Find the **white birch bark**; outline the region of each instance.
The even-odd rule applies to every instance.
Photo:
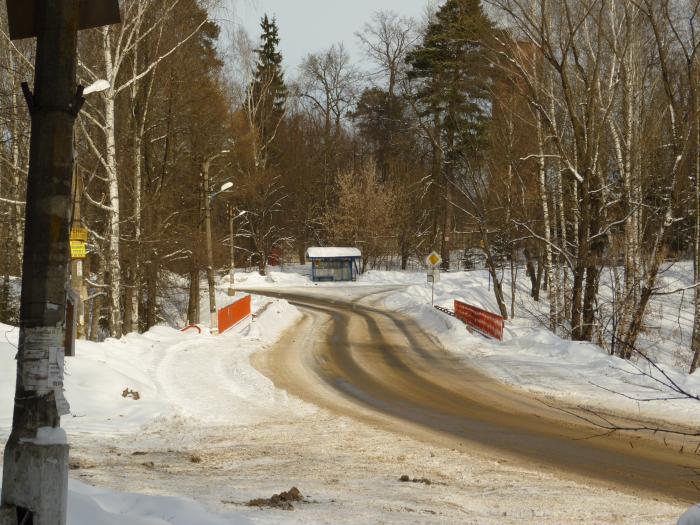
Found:
[[[552,260],[551,227],[546,176],[545,140],[543,131],[542,118],[538,111],[536,123],[537,127],[537,136],[539,152],[538,171],[538,175],[540,195],[540,201],[543,217],[543,224],[545,244],[545,267],[549,280],[548,292],[550,313],[549,318],[550,330],[556,333],[557,325],[557,294],[558,284],[554,278],[552,271]]]
[[[83,71],[93,80],[103,77],[111,86],[102,93],[104,104],[104,115],[92,115],[86,111],[86,118],[98,127],[104,135],[104,144],[103,148],[88,136],[87,140],[105,172],[105,180],[107,191],[107,205],[86,195],[88,201],[107,214],[108,222],[106,235],[108,256],[106,270],[110,275],[110,328],[113,337],[120,337],[124,331],[121,304],[123,293],[120,243],[121,239],[120,183],[121,179],[117,159],[116,116],[116,100],[120,93],[136,85],[154,72],[158,65],[196,35],[206,23],[206,18],[190,32],[182,36],[166,50],[159,53],[140,69],[136,71],[120,84],[120,73],[128,58],[133,56],[138,46],[146,37],[161,29],[180,1],[175,0],[158,13],[157,22],[149,27],[145,25],[145,12],[157,4],[152,0],[132,0],[122,5],[123,23],[119,26],[101,28],[105,77],[90,70],[82,63]],[[137,176],[139,188],[137,203],[139,221],[141,213],[140,191],[141,177],[140,172]],[[134,297],[130,294],[123,299],[134,302]],[[142,228],[138,227],[140,238]]]
[[[107,264],[110,280],[110,328],[113,337],[121,337],[122,331],[121,289],[120,232],[121,223],[120,208],[119,183],[117,167],[116,144],[116,134],[115,95],[113,82],[110,82],[110,87],[105,93],[105,123],[104,127],[105,139],[105,162],[108,192],[108,205],[110,209],[108,213],[108,253]],[[113,61],[111,37],[109,28],[102,28],[103,37],[105,69],[106,77],[113,80],[116,78]]]

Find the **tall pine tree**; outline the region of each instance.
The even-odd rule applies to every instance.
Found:
[[[423,81],[417,93],[426,113],[439,115],[444,138],[454,141],[454,147],[469,148],[475,153],[484,137],[484,128],[489,116],[489,91],[492,73],[486,50],[485,42],[493,30],[493,24],[484,12],[480,0],[448,0],[438,11],[433,22],[429,24],[422,44],[406,56],[410,67],[409,78]]]
[[[416,99],[423,117],[430,121],[434,163],[433,171],[434,187],[442,190],[435,205],[443,210],[442,217],[435,216],[434,234],[441,233],[441,250],[444,268],[448,269],[454,223],[451,188],[457,174],[455,169],[466,159],[476,159],[485,138],[485,132],[490,110],[489,92],[491,73],[485,42],[493,30],[493,25],[484,12],[480,0],[448,0],[437,12],[433,21],[428,26],[421,44],[407,55],[406,62],[410,65],[409,78],[417,84]]]
[[[280,41],[277,23],[274,17],[271,21],[266,14],[261,20],[261,46],[255,50],[258,58],[250,93],[249,105],[252,110],[255,125],[258,129],[262,143],[269,145],[283,117],[288,93],[284,81],[282,67],[282,56],[278,49]]]

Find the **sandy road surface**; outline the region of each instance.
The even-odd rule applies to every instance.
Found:
[[[388,430],[458,450],[473,451],[477,448],[486,453],[574,480],[614,488],[642,497],[659,497],[668,501],[692,502],[699,498],[700,476],[700,459],[687,443],[684,454],[678,452],[679,445],[669,446],[637,436],[596,436],[600,431],[582,426],[580,421],[523,394],[506,388],[469,367],[466,363],[443,350],[441,346],[409,319],[371,306],[380,289],[368,288],[363,301],[357,295],[347,301],[326,298],[304,290],[255,292],[283,297],[301,309],[306,318],[283,341],[270,351],[257,355],[253,363],[280,387],[305,400],[344,415],[361,419]]]

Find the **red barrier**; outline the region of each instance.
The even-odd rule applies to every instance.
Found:
[[[455,299],[454,303],[455,317],[462,321],[472,328],[485,335],[496,339],[502,342],[504,329],[504,319],[500,316],[487,311],[467,304]]]
[[[185,332],[191,329],[196,329],[200,335],[202,332],[201,328],[195,325],[189,325],[182,329],[181,328],[181,332]]]
[[[219,333],[223,333],[251,315],[251,296],[249,295],[240,300],[218,311],[218,323]]]

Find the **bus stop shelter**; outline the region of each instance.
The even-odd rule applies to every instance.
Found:
[[[314,282],[342,282],[355,281],[360,272],[360,266],[361,254],[360,250],[356,248],[340,247],[313,247],[307,249],[307,258],[311,261],[312,267],[312,278]]]

